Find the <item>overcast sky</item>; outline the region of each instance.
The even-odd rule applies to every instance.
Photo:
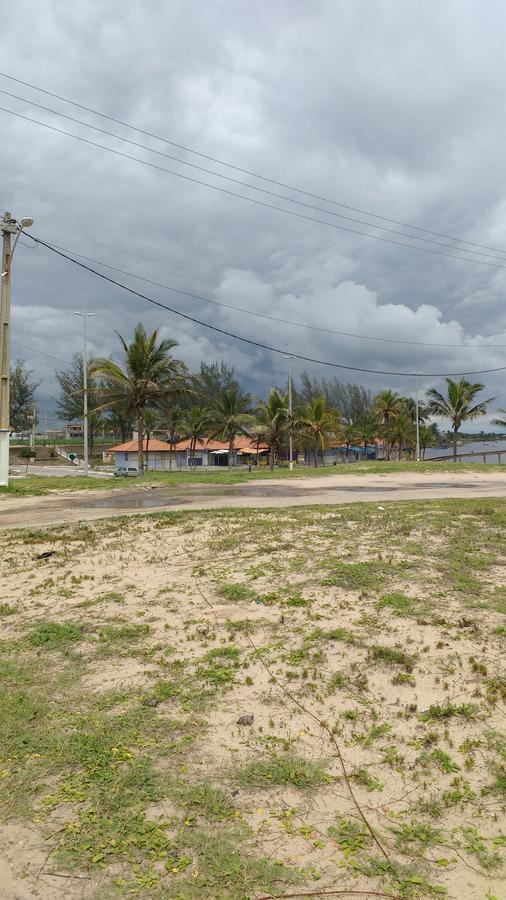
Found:
[[[244,188],[96,132],[0,93],[1,106],[165,168],[330,223],[435,250],[434,244],[418,242],[414,235],[455,247],[438,251],[468,257],[462,261],[369,238],[254,204],[121,157],[0,111],[0,210],[34,217],[34,235],[154,280],[240,308],[327,329],[379,337],[457,346],[433,347],[359,340],[285,325],[219,307],[115,275],[150,296],[212,324],[293,353],[363,368],[433,373],[470,371],[506,365],[506,182],[505,65],[506,11],[501,1],[330,0],[216,1],[72,0],[18,0],[2,9],[1,71],[200,152],[343,204],[471,242],[463,245],[419,231],[403,237],[333,216],[331,212],[383,224],[375,219],[277,187],[114,124],[0,76],[0,88],[194,164],[328,210],[321,213]],[[100,355],[118,354],[115,328],[128,338],[139,321],[179,340],[178,354],[194,369],[202,360],[227,359],[245,386],[260,393],[287,376],[283,358],[224,337],[160,310],[78,269],[43,248],[19,247],[13,269],[13,357],[24,358],[42,382],[38,392],[41,409],[54,414],[54,366],[62,366],[80,346],[80,326],[73,309],[96,313],[89,326],[91,352]],[[409,393],[414,379],[340,373],[343,380],[359,381],[374,390],[387,386]],[[505,373],[477,377],[497,399],[492,408],[506,407]],[[294,374],[306,367],[316,376],[339,374],[339,370],[295,362]],[[61,363],[25,349],[20,344],[59,358]],[[425,377],[422,385],[441,385],[441,378]]]

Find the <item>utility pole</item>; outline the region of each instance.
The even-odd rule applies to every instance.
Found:
[[[286,355],[285,358],[288,359],[288,405],[289,427],[289,470],[293,472],[293,443],[292,420],[292,361],[293,357],[290,355]]]
[[[83,313],[75,311],[74,314],[82,317],[83,323],[83,414],[84,436],[84,475],[88,477],[89,471],[89,455],[88,426],[88,371],[87,348],[87,318],[94,316],[94,313]]]
[[[2,247],[2,260],[0,276],[1,288],[0,315],[0,486],[8,486],[9,478],[10,404],[10,278],[12,261],[19,237],[25,227],[29,227],[33,224],[33,220],[29,218],[23,218],[19,223],[6,211],[2,219],[0,219],[0,230],[3,236]],[[11,247],[11,239],[12,234],[17,235]]]

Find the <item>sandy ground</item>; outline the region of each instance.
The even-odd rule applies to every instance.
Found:
[[[447,887],[449,900],[481,900],[504,897],[504,867],[489,860],[503,845],[505,822],[499,797],[489,789],[496,761],[495,738],[504,724],[504,703],[491,685],[504,684],[503,621],[498,590],[505,587],[500,530],[494,519],[502,503],[485,515],[483,509],[363,508],[226,513],[217,529],[211,515],[194,523],[137,517],[126,530],[120,522],[96,523],[85,529],[70,529],[67,540],[5,532],[0,539],[1,599],[14,608],[3,620],[2,637],[7,641],[22,640],[41,621],[83,622],[86,636],[78,648],[86,667],[82,691],[97,695],[123,690],[125,705],[153,695],[160,681],[188,679],[190,692],[205,682],[206,654],[225,648],[237,648],[239,662],[231,680],[219,689],[206,710],[207,730],[185,759],[184,779],[220,784],[232,799],[236,816],[253,829],[255,852],[272,856],[306,873],[299,890],[386,890],[379,876],[367,876],[365,863],[379,854],[366,833],[350,857],[333,833],[343,818],[361,827],[333,746],[319,721],[331,724],[359,802],[385,844],[389,857],[400,866],[414,863],[428,883]],[[0,898],[5,899],[94,898],[100,886],[93,868],[64,875],[50,856],[66,825],[47,818],[38,827],[13,823],[0,832]],[[287,750],[300,757],[324,761],[329,781],[309,793],[292,785],[238,784],[234,771]],[[101,628],[149,622],[149,632],[104,656]],[[426,721],[423,716],[432,704],[471,704],[476,713]],[[504,479],[466,475],[472,497],[493,489],[504,496]],[[376,646],[407,650],[414,663],[410,667],[373,657]],[[302,496],[314,504],[315,484],[281,484],[292,503]],[[413,608],[400,613],[379,599],[395,590],[413,599]],[[437,489],[407,487],[411,479],[395,475],[394,496]],[[423,825],[444,832],[433,845],[413,837]],[[159,704],[156,715],[182,715],[177,696]],[[37,650],[56,671],[65,661],[58,651]],[[379,566],[378,584],[353,566],[360,562]],[[356,479],[368,498],[381,499],[370,487],[380,479]],[[286,499],[269,493],[263,498],[268,506],[282,505]],[[335,479],[328,479],[316,492],[327,497]],[[49,545],[57,552],[49,560],[36,559]],[[255,716],[248,728],[236,724],[243,714]],[[168,802],[163,800],[148,811],[155,818]],[[215,900],[216,893],[202,888],[202,900]],[[242,504],[252,504],[252,494],[240,497]],[[477,581],[460,583],[469,571]],[[184,808],[175,813],[182,821],[188,814]],[[468,556],[453,558],[466,545]],[[278,485],[254,485],[270,492]],[[429,896],[422,887],[413,897]],[[185,877],[199,870],[194,862]],[[79,802],[71,815],[80,816]]]
[[[0,528],[33,527],[69,523],[164,509],[178,510],[190,507],[197,509],[242,508],[276,508],[311,505],[333,505],[354,502],[376,502],[450,498],[495,497],[506,497],[506,472],[485,471],[437,474],[408,472],[404,473],[369,475],[331,475],[318,478],[302,478],[289,482],[285,479],[230,485],[191,484],[165,488],[144,486],[138,490],[58,492],[40,497],[0,497]]]

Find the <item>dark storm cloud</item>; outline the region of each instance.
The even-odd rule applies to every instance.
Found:
[[[504,8],[500,2],[392,2],[248,3],[76,2],[22,0],[3,11],[2,70],[206,153],[361,208],[485,244],[506,247],[504,179]],[[148,288],[149,294],[207,321],[292,352],[368,368],[432,372],[487,368],[504,363],[504,351],[489,345],[506,344],[505,271],[439,257],[364,238],[259,207],[139,165],[0,112],[0,208],[35,217],[34,234],[123,268],[246,309],[343,331],[448,344],[487,344],[487,348],[428,348],[357,341],[276,324]],[[96,312],[89,336],[94,353],[108,355],[118,349],[114,329],[128,336],[139,319],[179,338],[181,356],[194,368],[201,359],[227,358],[247,385],[259,391],[284,378],[285,361],[170,316],[75,269],[43,249],[20,248],[15,267],[13,293],[14,340],[66,360],[80,347],[75,308]],[[0,96],[1,105],[180,172],[196,173]],[[13,345],[14,355],[25,357],[43,380],[39,397],[47,405],[54,393],[53,361]],[[0,78],[0,87],[110,129],[87,114]],[[362,377],[365,384],[412,390],[412,380]],[[485,378],[488,386],[505,406],[503,375]],[[141,137],[149,146],[174,151]],[[115,126],[121,136],[140,137]],[[333,373],[315,366],[314,375]]]

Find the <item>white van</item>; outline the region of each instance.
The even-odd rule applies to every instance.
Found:
[[[133,466],[118,466],[114,472],[114,477],[137,477],[139,473],[137,467]]]

